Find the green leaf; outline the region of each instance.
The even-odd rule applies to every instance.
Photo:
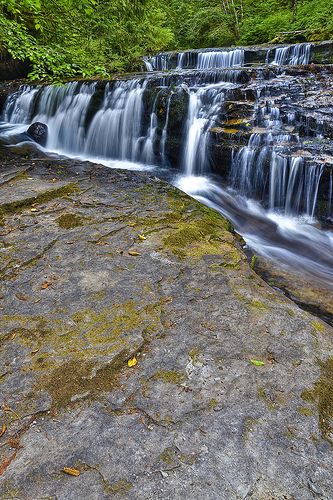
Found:
[[[251,364],[253,364],[255,366],[265,366],[265,362],[263,361],[258,360],[254,359],[252,359],[250,360]]]

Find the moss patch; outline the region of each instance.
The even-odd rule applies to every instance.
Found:
[[[216,255],[223,256],[224,261],[223,264],[238,266],[241,259],[240,253],[237,249],[230,233],[230,225],[216,213],[212,211],[209,212],[203,211],[203,213],[192,215],[191,219],[183,222],[179,222],[172,232],[163,238],[164,248],[171,251],[174,254],[180,257],[196,257],[200,258],[206,255]]]
[[[27,208],[30,208],[32,204],[36,203],[37,204],[47,203],[47,202],[57,198],[68,196],[78,191],[78,187],[76,183],[71,183],[67,185],[57,189],[53,189],[39,194],[34,197],[26,198],[13,202],[8,203],[0,205],[0,219],[6,215],[10,215],[22,211]]]
[[[119,371],[127,366],[127,360],[141,348],[148,329],[150,337],[160,325],[159,319],[163,302],[147,305],[141,305],[128,301],[98,310],[86,309],[79,311],[66,320],[53,318],[49,319],[41,317],[12,317],[6,316],[2,319],[7,330],[12,326],[7,337],[24,346],[30,354],[29,360],[21,367],[22,372],[33,373],[37,376],[36,386],[31,394],[31,405],[39,391],[46,391],[52,396],[52,407],[59,408],[70,404],[72,399],[95,398],[101,393],[110,391],[115,385]]]
[[[311,324],[316,331],[317,332],[321,332],[325,331],[325,327],[324,326],[321,322],[317,321],[313,321],[312,323],[311,321]]]
[[[333,405],[333,357],[330,357],[325,362],[319,361],[321,372],[320,377],[314,385],[312,389],[303,390],[302,396],[303,400],[317,405],[319,425],[322,437],[328,440],[332,445],[333,442],[330,436],[332,431]]]
[[[177,385],[181,384],[184,380],[184,375],[181,373],[177,371],[171,370],[159,370],[153,375],[152,380],[158,380],[163,381],[163,382]]]
[[[68,213],[59,217],[56,221],[59,226],[60,227],[64,229],[70,229],[85,225],[85,224],[89,219],[85,217],[82,217],[78,215],[70,213]]]
[[[133,488],[133,484],[127,481],[127,480],[122,479],[112,484],[107,488],[108,492],[112,494],[113,495],[120,494],[122,495],[126,493]]]

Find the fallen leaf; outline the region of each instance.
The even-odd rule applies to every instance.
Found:
[[[130,222],[129,221],[128,226],[133,227],[137,224],[134,222]]]
[[[9,457],[4,459],[0,465],[0,476],[2,475],[7,468],[15,458],[17,453],[17,451],[16,451]]]
[[[0,433],[0,437],[2,437],[5,433],[7,429],[6,424],[3,423],[1,429]]]
[[[131,256],[138,256],[141,254],[138,252],[134,251],[130,251],[127,253]]]
[[[72,476],[76,476],[76,477],[80,475],[80,471],[77,469],[66,467],[65,467],[61,470],[65,473]]]
[[[133,358],[129,359],[127,363],[128,365],[128,367],[132,367],[136,366],[138,362],[136,357],[134,356]]]
[[[21,418],[10,406],[5,403],[2,406],[2,408],[4,411],[12,413],[16,418],[21,419]]]
[[[50,282],[46,282],[41,285],[41,289],[47,289],[51,284]]]
[[[103,241],[97,241],[96,244],[99,245],[109,245],[107,242]]]
[[[265,366],[265,362],[259,360],[253,359],[250,360],[251,364],[252,364],[256,366]]]
[[[144,235],[140,234],[138,234],[138,238],[142,241],[143,241],[147,239]]]
[[[32,212],[36,212],[39,210],[36,208],[31,208],[30,211]]]

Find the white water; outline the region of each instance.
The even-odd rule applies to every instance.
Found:
[[[237,230],[243,237],[248,245],[254,252],[271,260],[287,270],[294,272],[316,283],[321,283],[333,289],[333,231],[324,231],[317,228],[305,217],[278,214],[274,211],[266,211],[259,203],[240,195],[235,194],[232,190],[224,189],[213,180],[204,176],[178,176],[174,182],[176,186],[206,205],[215,209],[231,221]]]
[[[236,49],[229,51],[222,51],[220,52],[216,51],[202,52],[198,54],[198,59],[197,68],[200,69],[218,68],[229,67],[233,67],[240,66],[244,64],[244,49]]]
[[[144,58],[144,61],[147,71],[164,71],[174,69],[180,70],[190,67],[194,69],[208,70],[208,69],[233,67],[242,66],[244,63],[244,49],[235,49],[233,50],[210,50],[199,52],[181,52],[176,55],[172,53],[162,53],[150,58]]]
[[[279,48],[276,49],[274,59],[272,63],[273,64],[281,66],[284,65],[304,65],[309,63],[311,52],[311,43],[303,43],[290,46]]]
[[[71,83],[60,87],[45,87],[42,92],[35,88],[24,87],[21,92],[9,98],[3,116],[7,136],[22,133],[31,122],[40,121],[48,125],[49,135],[46,150],[76,158],[88,159],[115,168],[127,168],[139,170],[153,170],[163,177],[166,170],[170,179],[186,192],[218,210],[231,220],[253,250],[279,263],[303,272],[319,281],[333,286],[333,233],[316,228],[314,216],[323,169],[319,164],[310,164],[304,158],[290,153],[291,146],[300,143],[298,134],[285,129],[279,103],[274,101],[264,87],[258,93],[256,116],[261,131],[252,135],[247,146],[235,152],[230,171],[229,188],[224,188],[209,176],[211,128],[218,126],[225,115],[224,104],[230,92],[238,89],[239,70],[227,70],[220,74],[207,71],[216,65],[235,66],[242,63],[244,55],[236,51],[225,52],[217,51],[199,53],[198,64],[205,73],[197,76],[193,84],[179,81],[164,98],[164,122],[159,125],[162,98],[169,84],[167,78],[160,78],[160,86],[147,110],[146,98],[149,79],[121,81],[106,85],[101,100],[94,104],[98,84]],[[180,160],[183,173],[181,178],[169,168],[168,145],[172,103],[180,96],[188,96],[188,109],[182,134],[184,138]],[[280,53],[281,60],[294,64],[293,57],[302,57],[302,49]],[[191,62],[188,53],[178,54],[177,67],[181,68]],[[295,125],[295,114],[289,110],[284,121],[289,125]],[[328,197],[328,210],[332,209],[332,173]],[[157,64],[167,70],[168,60],[159,58]],[[266,203],[265,209],[259,202]]]

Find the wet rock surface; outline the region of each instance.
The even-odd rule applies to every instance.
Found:
[[[11,157],[8,151],[2,153],[0,178],[1,252],[0,310],[1,318],[1,423],[7,425],[0,439],[0,498],[87,498],[91,499],[122,498],[206,498],[330,498],[333,487],[332,474],[332,329],[268,286],[251,269],[225,219],[150,174],[117,171],[87,163],[57,159]],[[79,470],[78,478],[64,473],[64,466]]]
[[[47,141],[48,133],[48,126],[40,122],[35,122],[28,127],[27,133],[35,142],[43,146],[45,146]]]

